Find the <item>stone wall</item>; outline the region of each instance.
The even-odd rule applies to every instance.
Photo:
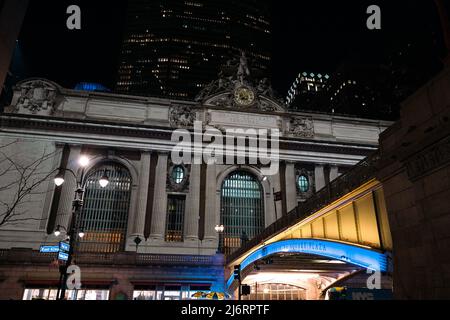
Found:
[[[450,299],[450,69],[448,68],[406,101],[401,109],[401,120],[381,135],[380,142],[382,159],[378,176],[383,184],[393,240],[394,250],[394,294],[397,299]]]

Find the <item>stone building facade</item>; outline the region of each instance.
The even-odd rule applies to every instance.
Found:
[[[402,107],[400,120],[380,136],[381,163],[378,176],[383,185],[393,240],[394,258],[394,293],[396,299],[448,299],[450,295],[450,257],[449,252],[450,239],[449,235],[450,219],[449,199],[450,195],[450,90],[450,69],[448,66],[445,70],[405,101]]]
[[[12,214],[0,228],[0,298],[17,299],[55,296],[59,278],[56,254],[38,252],[42,245],[54,245],[64,239],[64,231],[58,238],[54,234],[55,229],[66,230],[70,228],[73,196],[76,184],[84,172],[84,203],[79,226],[86,235],[77,245],[74,260],[81,267],[84,298],[111,299],[131,299],[135,298],[170,299],[189,298],[198,289],[224,291],[223,255],[287,214],[314,192],[377,149],[379,134],[391,124],[386,122],[326,115],[287,112],[266,83],[252,83],[242,59],[235,75],[217,80],[203,90],[195,101],[185,101],[70,90],[44,79],[28,79],[17,85],[12,103],[0,117],[0,141],[3,169],[1,197],[3,214],[21,191],[16,188],[20,180],[27,186],[33,181],[38,183],[16,203]],[[209,132],[214,136],[232,129],[261,129],[279,133],[279,140],[269,146],[279,146],[279,170],[270,175],[263,173],[268,164],[252,163],[248,152],[243,163],[175,163],[172,152],[178,141],[172,140],[174,131],[194,136],[197,123],[201,125],[200,132]],[[62,186],[55,186],[53,179],[61,167],[67,169]],[[82,155],[89,157],[90,161],[84,171],[76,160]],[[98,186],[98,179],[105,175],[109,178],[109,185],[103,189]],[[233,139],[233,146],[223,152],[237,155],[237,142]],[[216,226],[224,225],[224,233],[217,232]],[[245,145],[252,145],[249,137]],[[19,164],[15,170],[10,164]]]

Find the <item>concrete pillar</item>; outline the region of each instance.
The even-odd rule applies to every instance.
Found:
[[[330,169],[330,182],[336,179],[339,175],[338,171],[338,167],[336,166],[332,166]]]
[[[166,187],[167,167],[168,153],[158,153],[158,159],[156,169],[155,185],[153,210],[151,230],[150,238],[153,240],[163,240],[165,232],[165,228],[167,209],[167,196]]]
[[[209,241],[217,241],[218,237],[215,227],[219,220],[220,220],[220,216],[216,209],[216,164],[212,163],[207,165],[206,175],[205,208],[205,235],[204,240],[208,242]]]
[[[53,196],[55,191],[55,185],[53,179],[49,179],[48,184],[47,191],[45,197],[45,202],[40,224],[40,230],[44,230],[48,222],[48,217],[49,219],[51,209]],[[63,148],[64,146],[60,144],[55,144],[55,156],[53,157],[53,161],[51,169],[54,170],[60,166],[63,153]]]
[[[72,214],[72,203],[74,199],[75,191],[77,187],[77,181],[74,176],[70,172],[66,171],[64,178],[65,180],[62,188],[60,201],[56,218],[55,227],[59,225],[64,227],[68,229]],[[67,169],[72,170],[76,175],[80,166],[78,162],[81,154],[81,146],[70,146],[70,153],[67,165]]]
[[[278,192],[281,191],[280,182],[280,172],[279,170],[278,174],[273,176],[272,183],[272,195],[274,198],[274,192]],[[275,220],[278,220],[282,215],[282,200],[280,200],[275,202],[275,209],[276,207],[275,214]]]
[[[265,227],[267,227],[276,221],[275,206],[274,196],[273,189],[274,181],[277,176],[267,176],[268,180],[266,182],[262,182],[264,188],[265,196]]]
[[[148,190],[149,185],[150,161],[151,155],[149,151],[143,151],[141,154],[141,163],[139,175],[139,183],[137,191],[137,198],[136,209],[134,219],[133,236],[138,236],[143,237],[145,222],[146,211]]]
[[[199,203],[200,187],[200,165],[196,164],[191,164],[190,181],[189,193],[186,200],[185,225],[185,241],[198,241],[198,233],[199,213],[200,207]]]
[[[318,284],[317,279],[308,279],[306,283],[306,300],[319,300],[320,296],[320,291],[318,288]]]
[[[316,192],[320,190],[325,186],[325,182],[324,167],[323,165],[316,165],[315,168],[315,182]]]
[[[297,194],[296,189],[295,172],[295,168],[294,163],[288,163],[290,162],[286,163],[286,186],[287,214],[297,206]]]

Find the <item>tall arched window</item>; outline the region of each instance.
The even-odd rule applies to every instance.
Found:
[[[92,169],[86,176],[85,192],[83,209],[79,219],[79,227],[84,231],[85,235],[80,241],[79,246],[79,251],[98,252],[116,252],[124,249],[130,201],[132,179],[128,170],[121,165],[110,161],[101,163]],[[99,185],[99,179],[106,173],[109,179],[109,183],[104,189]]]
[[[264,227],[264,208],[263,189],[258,179],[253,175],[245,171],[237,171],[232,173],[223,181],[221,189],[221,223],[224,227],[224,231],[221,245],[225,254],[230,254],[238,248],[247,240],[251,239],[262,231]]]

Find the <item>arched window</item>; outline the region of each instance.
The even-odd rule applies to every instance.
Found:
[[[80,241],[79,246],[79,251],[98,252],[116,252],[124,249],[130,201],[132,179],[128,170],[121,165],[110,161],[101,163],[92,169],[86,176],[85,192],[83,209],[79,218],[79,227],[84,231],[85,235]],[[99,185],[99,179],[106,173],[109,179],[109,183],[104,189]]]
[[[242,245],[242,242],[251,239],[262,231],[264,227],[264,210],[263,189],[258,179],[253,175],[245,171],[239,171],[231,173],[223,182],[221,189],[221,223],[224,227],[221,246],[225,254],[230,254]]]

